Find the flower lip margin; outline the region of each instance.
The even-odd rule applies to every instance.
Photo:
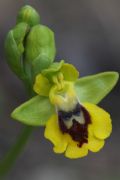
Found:
[[[96,105],[94,105],[90,103],[83,103],[82,105],[86,108],[89,113],[90,114],[92,123],[88,125],[88,143],[85,143],[81,146],[83,147],[78,147],[78,143],[73,140],[72,139],[69,134],[65,133],[63,134],[60,129],[59,127],[57,114],[50,118],[47,123],[45,129],[45,138],[49,139],[54,145],[54,147],[53,149],[55,153],[65,153],[64,155],[67,157],[72,159],[79,158],[86,156],[88,154],[88,150],[92,151],[93,152],[97,152],[103,147],[105,143],[104,139],[106,139],[110,134],[112,130],[111,127],[111,119],[108,113]],[[102,140],[100,135],[99,137],[97,136],[96,138],[95,130],[96,126],[103,134],[106,134]],[[98,122],[95,122],[96,117],[98,117]],[[109,128],[106,129],[107,125]],[[95,115],[98,114],[98,116]],[[102,123],[101,121],[102,119]]]

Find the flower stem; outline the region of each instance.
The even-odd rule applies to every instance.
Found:
[[[33,127],[29,126],[25,126],[23,129],[23,130],[18,138],[16,142],[9,151],[6,155],[2,161],[1,163],[0,161],[0,179],[7,174],[14,164],[17,158],[20,154],[27,142],[33,130]]]

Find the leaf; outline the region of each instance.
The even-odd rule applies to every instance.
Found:
[[[12,118],[17,120],[25,124],[35,126],[45,125],[46,121],[54,114],[55,114],[55,109],[53,105],[51,104],[50,103],[49,99],[46,97],[38,96],[36,96],[34,97],[28,101],[21,105],[12,112],[11,116]]]
[[[76,81],[75,86],[75,90],[80,101],[81,102],[88,102],[96,104],[98,103],[110,92],[117,82],[119,77],[119,74],[116,72],[103,72],[98,74],[85,77],[80,79]]]

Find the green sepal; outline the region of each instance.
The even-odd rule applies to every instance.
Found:
[[[19,78],[23,80],[25,78],[25,74],[22,60],[22,56],[24,52],[24,39],[27,33],[29,28],[27,24],[25,23],[21,23],[17,25],[11,30],[9,32],[7,35],[5,42],[5,51],[7,59],[7,62],[11,69]]]
[[[75,90],[78,97],[81,103],[82,102],[89,102],[94,104],[98,104],[113,88],[117,82],[119,77],[119,74],[116,72],[103,72],[98,74],[85,77],[80,79],[76,81],[75,86]]]
[[[40,96],[36,96],[34,97],[21,105],[14,110],[11,115],[12,118],[21,122],[28,125],[37,126],[41,126],[45,125],[48,119],[54,114],[55,114],[55,109],[53,105],[52,105],[47,97]]]

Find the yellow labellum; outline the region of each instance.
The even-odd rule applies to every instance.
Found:
[[[78,142],[74,141],[69,134],[65,133],[62,133],[59,126],[58,118],[57,114],[52,116],[48,121],[46,125],[45,132],[45,137],[51,141],[54,145],[54,149],[53,147],[54,152],[59,153],[64,153],[65,156],[69,158],[80,158],[85,156],[88,154],[88,150],[95,152],[99,151],[104,145],[105,142],[104,139],[109,136],[112,130],[111,120],[109,114],[105,111],[97,106],[89,103],[84,103],[83,105],[89,113],[91,117],[91,123],[92,124],[88,125],[88,143],[84,143],[81,148],[78,146]]]

